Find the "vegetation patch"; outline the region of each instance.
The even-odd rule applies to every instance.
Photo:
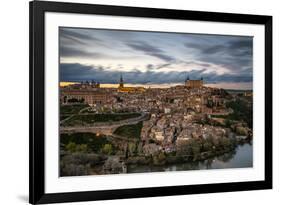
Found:
[[[62,147],[63,147],[65,151],[74,152],[93,152],[97,153],[101,152],[103,148],[106,144],[110,144],[110,143],[105,136],[96,136],[96,134],[92,133],[74,133],[72,134],[61,134],[60,137],[60,143]]]
[[[80,110],[86,107],[88,107],[88,105],[86,104],[75,104],[71,105],[60,105],[60,115],[69,114],[78,114]]]
[[[132,138],[140,138],[140,137],[142,126],[142,124],[144,123],[140,122],[139,123],[131,125],[126,125],[118,127],[114,132],[114,134],[116,134],[123,137]]]
[[[87,175],[91,174],[91,171],[93,167],[103,164],[107,157],[103,155],[94,154],[90,153],[69,153],[69,154],[62,156],[61,155],[60,166],[60,176],[78,176]]]
[[[192,161],[200,160],[208,158],[212,156],[217,156],[227,152],[229,152],[235,149],[237,145],[237,143],[235,139],[224,137],[219,137],[221,138],[217,138],[197,139],[192,139],[178,147],[177,150],[177,156],[189,156],[194,160]]]
[[[247,123],[250,128],[252,128],[253,124],[253,109],[252,104],[251,104],[244,100],[239,99],[235,101],[231,101],[227,103],[226,102],[226,106],[233,109],[234,112],[228,115],[226,119],[229,120],[238,120],[238,121],[242,120]]]

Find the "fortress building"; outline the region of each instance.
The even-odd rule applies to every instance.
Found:
[[[202,88],[203,86],[203,78],[202,78],[199,80],[190,80],[188,76],[185,82],[185,86],[189,88]]]

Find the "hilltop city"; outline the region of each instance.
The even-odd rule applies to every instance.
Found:
[[[253,94],[251,90],[245,91],[226,90],[222,88],[213,88],[205,86],[204,78],[194,79],[186,78],[182,85],[172,86],[168,88],[147,88],[139,86],[127,86],[125,82],[125,76],[120,75],[118,87],[102,87],[100,83],[93,81],[88,81],[60,86],[60,139],[61,153],[60,172],[62,176],[98,174],[130,173],[131,167],[143,166],[147,167],[198,161],[233,152],[238,144],[249,142],[253,137],[253,125],[252,118]]]

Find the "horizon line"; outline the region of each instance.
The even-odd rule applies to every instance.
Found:
[[[220,83],[205,83],[203,84],[207,87],[218,88],[222,88],[228,90],[253,90],[252,82],[241,82],[237,83],[229,82],[224,82]],[[136,83],[135,84],[131,83],[124,83],[124,85],[126,85],[130,87],[136,87],[155,88],[168,88],[178,86],[182,86],[185,84],[181,83],[152,83],[148,84]],[[119,83],[100,83],[101,88],[118,88]],[[66,86],[73,84],[81,84],[81,82],[69,81],[61,81],[60,83],[59,81],[59,86],[63,87]]]

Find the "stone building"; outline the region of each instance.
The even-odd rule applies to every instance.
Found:
[[[99,89],[94,90],[84,89],[77,90],[71,89],[63,89],[61,90],[60,99],[63,104],[67,104],[72,102],[76,102],[85,103],[90,105],[97,104],[104,104],[110,102],[112,99],[110,93],[108,93]]]
[[[190,80],[188,76],[185,82],[185,86],[189,88],[202,88],[203,86],[203,78],[202,78],[199,80]]]

